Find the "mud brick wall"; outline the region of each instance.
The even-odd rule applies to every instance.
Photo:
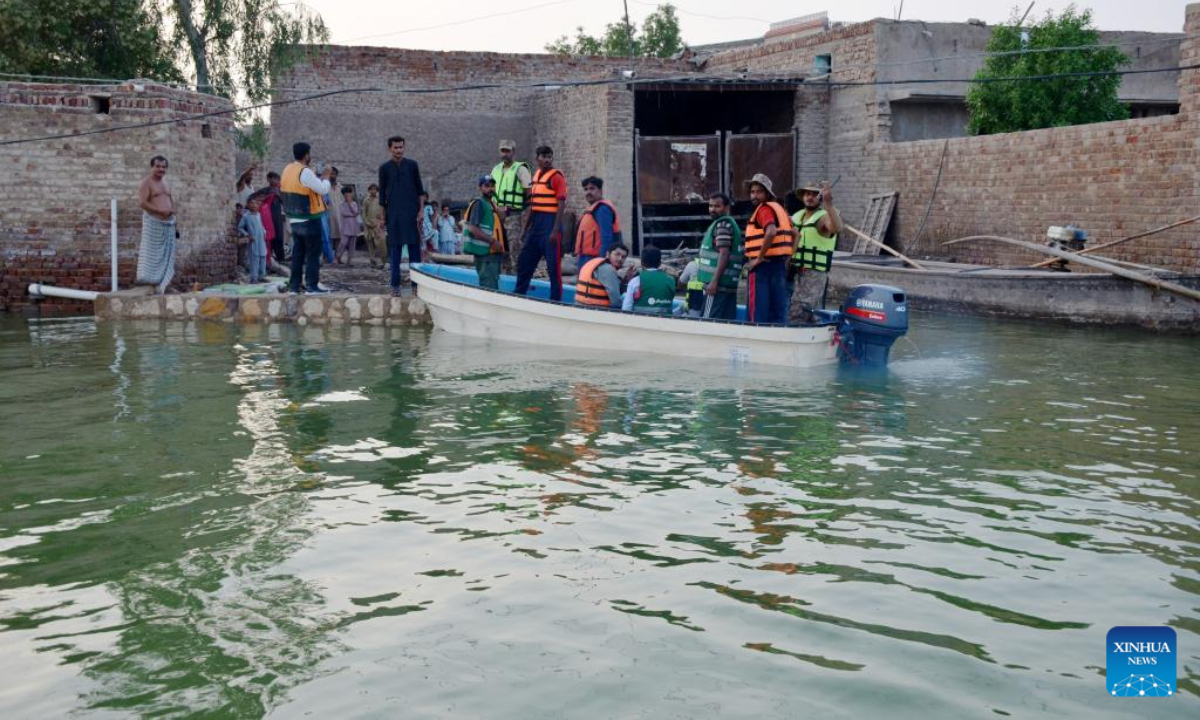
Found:
[[[150,157],[160,153],[170,160],[168,179],[174,193],[181,236],[177,252],[176,287],[231,278],[236,260],[234,247],[225,241],[232,217],[234,140],[228,115],[196,120],[184,120],[154,127],[0,147],[0,166],[9,180],[0,215],[0,310],[15,310],[28,305],[27,284],[36,282],[87,290],[110,289],[110,199],[118,199],[119,284],[126,288],[134,281],[142,215],[137,203],[137,187],[148,172]],[[140,92],[132,83],[112,86],[95,86],[0,83],[0,137],[6,140],[45,135],[67,134],[171,119],[229,108],[223,99],[147,83]],[[91,312],[91,304],[51,299],[41,301],[55,310]],[[99,112],[107,100],[107,112]]]
[[[325,46],[310,49],[309,56],[278,82],[277,100],[325,91],[374,88],[383,92],[353,92],[272,108],[272,142],[268,165],[278,170],[291,160],[291,145],[299,139],[313,144],[313,158],[337,165],[342,181],[362,188],[377,178],[378,166],[387,159],[386,138],[391,135],[405,136],[407,155],[419,163],[423,180],[433,200],[468,201],[477,191],[476,179],[498,162],[498,140],[515,139],[518,158],[533,163],[533,150],[539,144],[551,144],[562,161],[571,162],[569,178],[577,175],[574,158],[604,157],[591,149],[574,148],[579,132],[559,132],[559,118],[541,116],[545,110],[565,108],[559,100],[572,88],[548,89],[527,86],[537,82],[610,79],[621,69],[635,69],[641,76],[674,75],[695,69],[686,63],[653,59],[621,59],[479,52],[438,52],[390,48]],[[568,96],[580,99],[587,107],[600,108],[605,105],[604,86]],[[433,89],[482,84],[482,89],[409,94],[396,91]],[[603,121],[587,117],[588,126],[603,131]],[[632,156],[632,140],[624,138],[622,151]]]

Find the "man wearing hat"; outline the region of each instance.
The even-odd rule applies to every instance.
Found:
[[[498,291],[501,263],[505,250],[505,231],[500,218],[501,211],[495,203],[496,181],[491,175],[483,175],[477,180],[481,196],[471,201],[464,215],[466,219],[466,228],[463,234],[464,252],[473,256],[480,287]]]
[[[528,206],[528,196],[532,181],[532,175],[527,163],[515,161],[515,142],[511,140],[500,140],[499,145],[501,160],[492,170],[491,175],[496,183],[495,203],[501,210],[505,234],[513,246],[509,248],[511,255],[509,264],[514,267],[522,245],[521,239],[523,234],[523,215]]]
[[[747,224],[745,235],[745,255],[748,274],[748,321],[757,324],[786,324],[788,304],[786,288],[787,262],[793,251],[793,228],[791,220],[783,206],[776,200],[770,178],[763,174],[755,174],[747,184],[754,209]]]
[[[815,322],[815,310],[822,308],[828,281],[828,276],[839,233],[843,226],[839,213],[833,205],[831,187],[827,182],[809,184],[797,189],[795,193],[805,207],[791,217],[798,236],[792,260],[793,267],[798,274],[788,313],[789,322]]]

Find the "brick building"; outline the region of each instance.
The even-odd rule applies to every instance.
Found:
[[[8,180],[0,223],[0,311],[28,306],[27,284],[37,282],[85,290],[110,289],[110,199],[118,199],[119,283],[126,288],[134,281],[142,213],[138,207],[137,188],[149,170],[149,158],[160,153],[171,162],[168,177],[178,209],[177,287],[228,279],[234,272],[237,249],[226,241],[233,211],[234,143],[230,115],[191,120],[178,118],[231,108],[227,100],[141,81],[132,81],[119,85],[63,85],[0,82],[0,139],[11,140],[47,135],[66,135],[159,121],[179,120],[150,127],[0,147],[0,162]],[[44,302],[59,309],[91,310],[90,304],[51,299]]]
[[[702,49],[672,61],[402,50],[389,48],[322,47],[281,81],[280,98],[339,89],[378,88],[383,92],[353,93],[273,109],[272,166],[286,162],[291,141],[310,140],[317,156],[337,164],[348,183],[367,183],[386,156],[384,140],[392,132],[405,135],[434,199],[467,200],[474,192],[474,178],[496,162],[496,140],[512,136],[526,159],[537,144],[550,144],[572,184],[569,211],[582,210],[578,179],[598,173],[634,236],[667,245],[695,236],[695,221],[681,232],[661,232],[675,217],[703,217],[695,200],[702,190],[726,188],[742,196],[743,179],[762,167],[772,166],[777,186],[790,187],[804,179],[840,177],[835,199],[852,224],[862,217],[870,195],[892,191],[900,194],[888,242],[909,245],[931,196],[939,163],[944,173],[916,254],[946,257],[938,242],[971,233],[1037,238],[1051,225],[1073,223],[1106,240],[1197,213],[1194,71],[1125,76],[1119,94],[1135,111],[1132,120],[984,137],[964,137],[966,84],[947,81],[974,76],[991,30],[979,24],[881,20],[838,26],[806,20],[771,30],[764,38]],[[1181,34],[1104,33],[1101,41],[1122,43],[1136,70],[1185,65],[1196,42]],[[1120,248],[1116,256],[1191,271],[1200,266],[1200,249],[1192,231],[1184,228]],[[981,245],[954,250],[962,259],[1003,263],[1025,258],[1018,250]],[[606,84],[563,88],[554,81],[610,81]],[[1190,34],[1200,33],[1194,4],[1187,15]],[[456,85],[487,86],[470,91],[428,92]],[[781,153],[789,156],[783,164],[767,162]],[[898,80],[921,80],[919,84],[888,84]]]

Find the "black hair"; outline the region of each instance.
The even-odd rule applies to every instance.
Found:
[[[662,253],[660,249],[655,246],[651,245],[643,248],[641,256],[641,263],[643,267],[652,269],[657,268],[661,265]]]
[[[353,193],[354,189],[353,185],[343,185],[341,192],[344,194],[349,193]]]
[[[335,166],[330,166],[332,173],[340,174],[340,173],[339,169]]]
[[[309,143],[303,142],[298,142],[293,144],[293,157],[297,162],[302,160],[311,152],[311,147]]]
[[[389,148],[395,143],[399,143],[406,144],[405,138],[399,135],[395,135],[387,138],[387,147]]]
[[[280,179],[279,173],[273,171],[267,172],[267,176],[268,181],[272,179]]]
[[[434,200],[431,200],[427,202],[427,206],[428,205],[432,207],[437,207],[439,206],[438,202]]]
[[[154,167],[156,162],[161,161],[165,166],[169,166],[169,162],[165,156],[159,155],[154,155],[150,160],[150,167]]]
[[[595,185],[598,189],[603,190],[604,183],[603,179],[595,176],[590,176],[582,180],[581,187],[585,188],[589,185]]]
[[[720,200],[724,205],[728,206],[732,206],[733,203],[731,199],[727,194],[720,192],[714,192],[708,196],[708,200]]]
[[[618,250],[625,252],[627,256],[629,253],[629,248],[625,244],[621,242],[617,242],[609,247],[608,253]]]
[[[554,152],[549,146],[544,145],[536,148],[535,152],[536,156],[553,156]]]
[[[378,190],[378,185],[375,183],[370,183],[368,187],[368,191],[372,189],[374,189]]]

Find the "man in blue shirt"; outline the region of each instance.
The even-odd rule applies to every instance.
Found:
[[[598,257],[607,256],[609,249],[617,242],[621,242],[619,222],[614,205],[603,198],[603,180],[592,175],[581,182],[588,208],[580,220],[577,231],[575,249],[577,268],[581,270],[587,262]]]

